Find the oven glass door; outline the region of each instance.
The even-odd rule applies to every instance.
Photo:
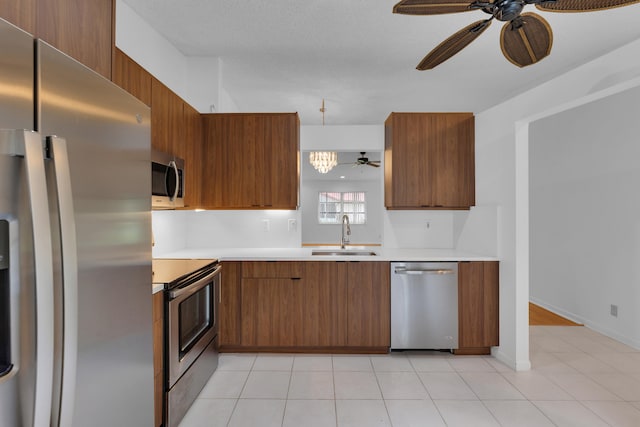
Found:
[[[181,359],[189,351],[208,330],[214,326],[214,320],[215,316],[213,300],[212,282],[210,285],[206,286],[179,303],[179,334],[178,339]]]
[[[166,348],[168,371],[168,386],[172,387],[215,337],[218,331],[218,311],[221,266],[217,265],[212,272],[204,272],[200,278],[196,278],[194,283],[188,283],[182,287],[165,291],[167,300],[167,320],[168,330],[165,344]]]

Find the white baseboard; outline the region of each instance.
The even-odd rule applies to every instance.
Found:
[[[531,364],[530,360],[515,360],[507,356],[502,352],[501,352],[499,347],[493,347],[492,350],[492,356],[509,367],[515,371],[527,371],[531,369]]]

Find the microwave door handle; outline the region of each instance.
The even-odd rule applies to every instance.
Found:
[[[59,426],[71,425],[73,413],[76,381],[77,347],[78,325],[78,270],[76,228],[67,145],[66,139],[50,136],[46,140],[54,165],[59,211],[59,217],[61,240],[64,299],[63,360],[62,366],[64,374],[62,378],[60,403]]]
[[[169,197],[172,201],[176,199],[178,195],[180,186],[181,185],[180,181],[180,177],[179,173],[178,168],[175,161],[171,160],[169,163],[169,167],[172,168],[175,174],[176,185],[172,196]],[[168,188],[167,191],[168,193]]]
[[[169,291],[169,296],[171,300],[182,297],[185,298],[195,293],[205,287],[210,282],[213,277],[220,273],[222,267],[221,265],[217,267],[212,272],[203,278],[183,288],[178,289]]]

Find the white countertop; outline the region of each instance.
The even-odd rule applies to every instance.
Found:
[[[331,247],[274,248],[216,248],[186,249],[164,254],[156,258],[210,259],[214,258],[223,261],[332,261],[340,260],[355,261],[404,261],[408,262],[429,261],[439,262],[448,261],[496,261],[495,257],[458,251],[453,249],[395,249],[372,246],[361,247],[353,246],[346,250],[365,250],[375,252],[376,256],[348,255],[312,255],[312,250],[318,249],[322,250],[335,249]]]
[[[340,250],[335,247],[322,246],[321,247],[283,248],[216,248],[184,249],[168,253],[155,257],[157,259],[217,259],[221,261],[393,261],[416,262],[475,261],[497,261],[496,257],[470,253],[449,249],[394,249],[375,246],[349,246],[347,250],[363,250],[375,252],[376,256],[348,255],[312,255],[312,250]],[[153,294],[163,289],[163,285],[153,284]]]

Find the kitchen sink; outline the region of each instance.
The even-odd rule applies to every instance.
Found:
[[[332,250],[313,250],[311,254],[315,256],[315,255],[326,256],[377,256],[376,252],[365,250],[351,250],[347,249],[343,250],[338,249]]]

